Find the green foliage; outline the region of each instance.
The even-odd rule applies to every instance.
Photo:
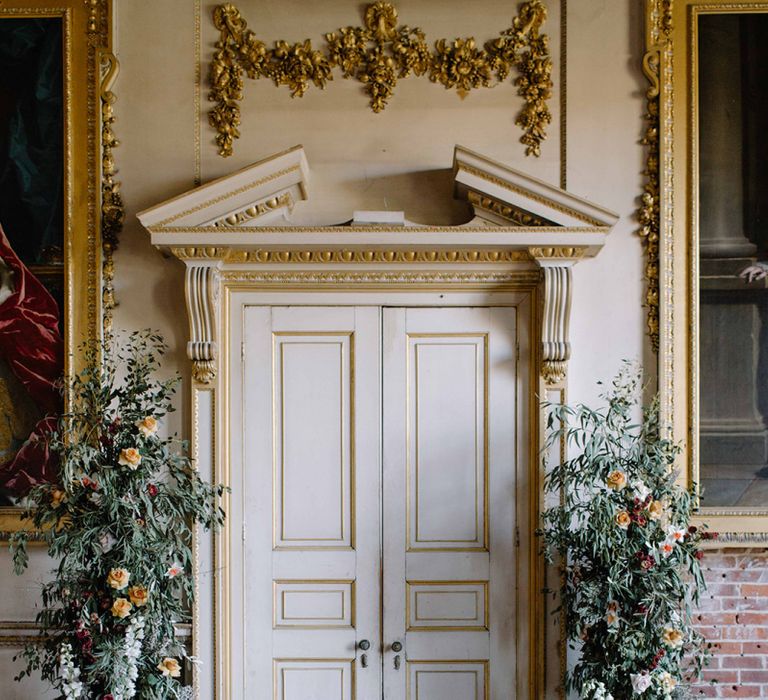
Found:
[[[88,353],[85,369],[71,381],[70,404],[48,446],[60,460],[60,484],[39,485],[32,491],[29,517],[44,534],[50,556],[58,563],[53,579],[42,587],[42,608],[36,619],[42,629],[40,643],[31,645],[22,653],[27,665],[18,678],[37,672],[68,698],[120,700],[135,697],[157,700],[186,696],[178,678],[177,658],[187,658],[183,644],[177,639],[176,625],[189,619],[188,604],[194,593],[191,544],[195,524],[214,529],[223,523],[224,513],[216,503],[225,489],[204,483],[189,460],[185,442],[158,436],[157,425],[173,410],[172,398],[179,378],[161,382],[155,378],[165,348],[161,338],[145,330]],[[17,574],[27,566],[26,533],[19,533],[11,544]]]
[[[691,609],[705,585],[698,562],[702,555],[698,542],[713,535],[689,526],[696,493],[677,486],[674,465],[680,448],[660,434],[657,401],[641,411],[639,407],[639,372],[627,364],[604,397],[607,406],[596,411],[585,406],[548,405],[548,432],[546,454],[551,454],[564,439],[576,456],[549,469],[544,490],[560,499],[560,504],[545,510],[541,534],[548,562],[557,562],[562,573],[560,597],[570,648],[580,650],[580,658],[567,679],[567,689],[578,691],[583,698],[678,698],[683,692],[685,680],[698,675],[707,658],[704,641],[692,626]]]

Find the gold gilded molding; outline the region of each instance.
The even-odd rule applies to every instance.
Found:
[[[581,259],[586,253],[586,248],[580,247],[532,247],[527,250],[533,259]]]
[[[421,264],[426,263],[443,264],[466,263],[496,264],[529,262],[533,259],[529,252],[522,250],[474,249],[429,250],[419,249],[373,249],[351,250],[342,249],[300,250],[291,249],[277,250],[273,249],[267,250],[260,249],[252,250],[229,247],[203,246],[191,247],[171,247],[171,253],[177,258],[183,260],[205,259],[222,260],[227,263],[296,264]],[[584,249],[574,248],[548,249],[548,250],[565,251],[579,251]]]
[[[378,271],[362,272],[346,270],[322,271],[290,271],[270,272],[254,270],[224,270],[219,274],[224,285],[276,285],[287,290],[287,285],[296,285],[301,287],[328,286],[339,288],[348,285],[358,288],[367,285],[375,287],[388,288],[402,286],[409,289],[419,286],[465,285],[465,290],[474,287],[486,289],[499,287],[531,288],[540,282],[540,270],[473,272],[430,270],[409,272],[405,271]]]
[[[333,70],[338,67],[344,78],[357,80],[364,85],[374,112],[381,112],[392,95],[398,80],[410,76],[428,75],[431,81],[464,94],[475,88],[492,86],[506,81],[513,68],[518,72],[514,82],[526,103],[514,122],[524,131],[520,139],[527,155],[538,156],[552,118],[548,103],[552,95],[552,66],[547,35],[540,32],[548,14],[542,0],[528,0],[522,2],[510,28],[501,32],[499,37],[481,46],[473,37],[435,41],[435,50],[430,50],[423,30],[399,24],[397,9],[390,2],[376,2],[366,7],[363,27],[349,26],[325,35],[326,51],[314,49],[309,39],[293,44],[278,39],[271,49],[249,29],[239,9],[231,3],[219,5],[213,10],[213,23],[220,33],[209,72],[210,88],[209,99],[216,104],[209,113],[209,123],[217,132],[216,140],[220,156],[232,155],[235,138],[239,138],[244,74],[252,79],[269,78],[277,86],[288,86],[293,97],[303,97],[311,83],[322,90],[333,77]]]
[[[522,209],[486,196],[484,196],[472,191],[468,191],[467,194],[468,201],[475,207],[498,215],[508,219],[514,225],[524,227],[557,226],[553,222],[535,215]]]
[[[287,192],[277,197],[273,197],[263,202],[252,205],[242,211],[229,214],[221,219],[214,222],[212,226],[219,227],[232,227],[239,226],[247,222],[258,218],[272,211],[282,207],[292,208],[293,204],[291,193]]]
[[[102,160],[101,207],[102,277],[102,320],[104,332],[107,336],[112,331],[113,312],[116,304],[114,293],[114,262],[113,255],[118,246],[119,238],[124,223],[125,211],[120,189],[120,183],[113,179],[117,171],[112,150],[120,145],[112,128],[115,121],[113,106],[116,98],[112,88],[119,72],[119,62],[112,52],[104,52],[101,57],[104,76],[101,85],[100,95],[102,112]]]
[[[660,295],[659,278],[661,216],[660,211],[660,139],[659,135],[660,123],[659,113],[660,105],[660,71],[662,51],[669,43],[673,25],[672,20],[673,0],[648,0],[647,48],[642,60],[643,71],[650,84],[646,91],[646,112],[644,116],[646,127],[641,142],[646,148],[646,163],[642,174],[645,179],[637,215],[640,226],[638,234],[643,240],[646,255],[645,268],[646,286],[647,330],[654,353],[659,351],[659,301]]]

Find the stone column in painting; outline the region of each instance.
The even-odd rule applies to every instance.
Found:
[[[759,388],[766,385],[761,370],[766,297],[765,283],[747,285],[738,274],[755,260],[759,248],[749,237],[752,228],[746,204],[749,141],[744,127],[750,104],[750,82],[744,80],[744,64],[750,61],[744,35],[753,32],[738,14],[712,14],[699,17],[698,85],[699,99],[699,243],[700,311],[699,319],[700,459],[705,506],[763,505],[768,497],[768,480],[761,478],[768,459],[768,433]]]

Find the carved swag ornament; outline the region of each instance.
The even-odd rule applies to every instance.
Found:
[[[480,46],[473,38],[439,39],[431,50],[421,29],[398,24],[397,9],[388,2],[377,2],[366,7],[363,27],[347,27],[325,35],[327,44],[324,51],[313,48],[310,40],[293,44],[278,39],[271,49],[249,29],[239,10],[231,3],[216,6],[213,13],[214,24],[221,33],[210,69],[210,100],[216,103],[209,115],[209,122],[218,132],[216,139],[221,156],[232,155],[234,139],[238,138],[241,119],[240,101],[243,97],[243,73],[252,79],[269,78],[277,86],[289,86],[293,97],[302,97],[311,83],[322,90],[333,77],[333,69],[339,67],[343,77],[356,79],[364,84],[373,112],[384,110],[399,78],[428,75],[430,80],[463,95],[475,88],[492,86],[506,80],[514,66],[518,74],[514,81],[525,104],[515,121],[524,131],[520,141],[526,146],[526,155],[540,156],[540,144],[546,137],[546,125],[552,121],[548,103],[552,93],[551,63],[547,35],[539,33],[548,13],[541,0],[528,0],[520,5],[518,15],[499,37]]]

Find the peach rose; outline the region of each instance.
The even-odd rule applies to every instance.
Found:
[[[131,602],[133,604],[137,607],[141,607],[146,605],[148,601],[148,592],[145,586],[137,585],[128,589],[128,595]]]
[[[627,478],[625,473],[620,470],[613,470],[608,476],[606,482],[608,488],[617,491],[622,490],[627,484]]]
[[[631,522],[631,517],[627,511],[621,511],[615,515],[615,521],[616,525],[623,529],[627,529]]]
[[[127,617],[130,613],[133,606],[127,599],[121,597],[115,600],[111,609],[112,615],[120,619]]]
[[[123,568],[114,568],[109,573],[107,579],[108,585],[117,590],[123,590],[128,584],[130,576],[129,572]]]
[[[118,462],[120,465],[129,467],[130,469],[135,470],[140,464],[142,460],[141,454],[139,452],[136,448],[126,448],[121,450]]]
[[[53,508],[58,508],[62,503],[66,502],[67,498],[65,491],[57,488],[54,488],[51,493],[51,504]]]
[[[649,517],[653,520],[659,520],[663,517],[665,509],[663,503],[658,500],[653,500],[648,507]]]
[[[147,416],[142,419],[135,422],[136,425],[140,433],[145,437],[149,437],[155,434],[158,428],[158,421],[152,416]]]
[[[167,677],[178,678],[181,673],[181,668],[179,663],[175,658],[166,657],[157,665],[157,669],[162,672],[162,675]]]
[[[662,638],[665,644],[666,645],[671,648],[679,648],[684,643],[683,635],[681,631],[671,627],[665,627],[662,634]]]

